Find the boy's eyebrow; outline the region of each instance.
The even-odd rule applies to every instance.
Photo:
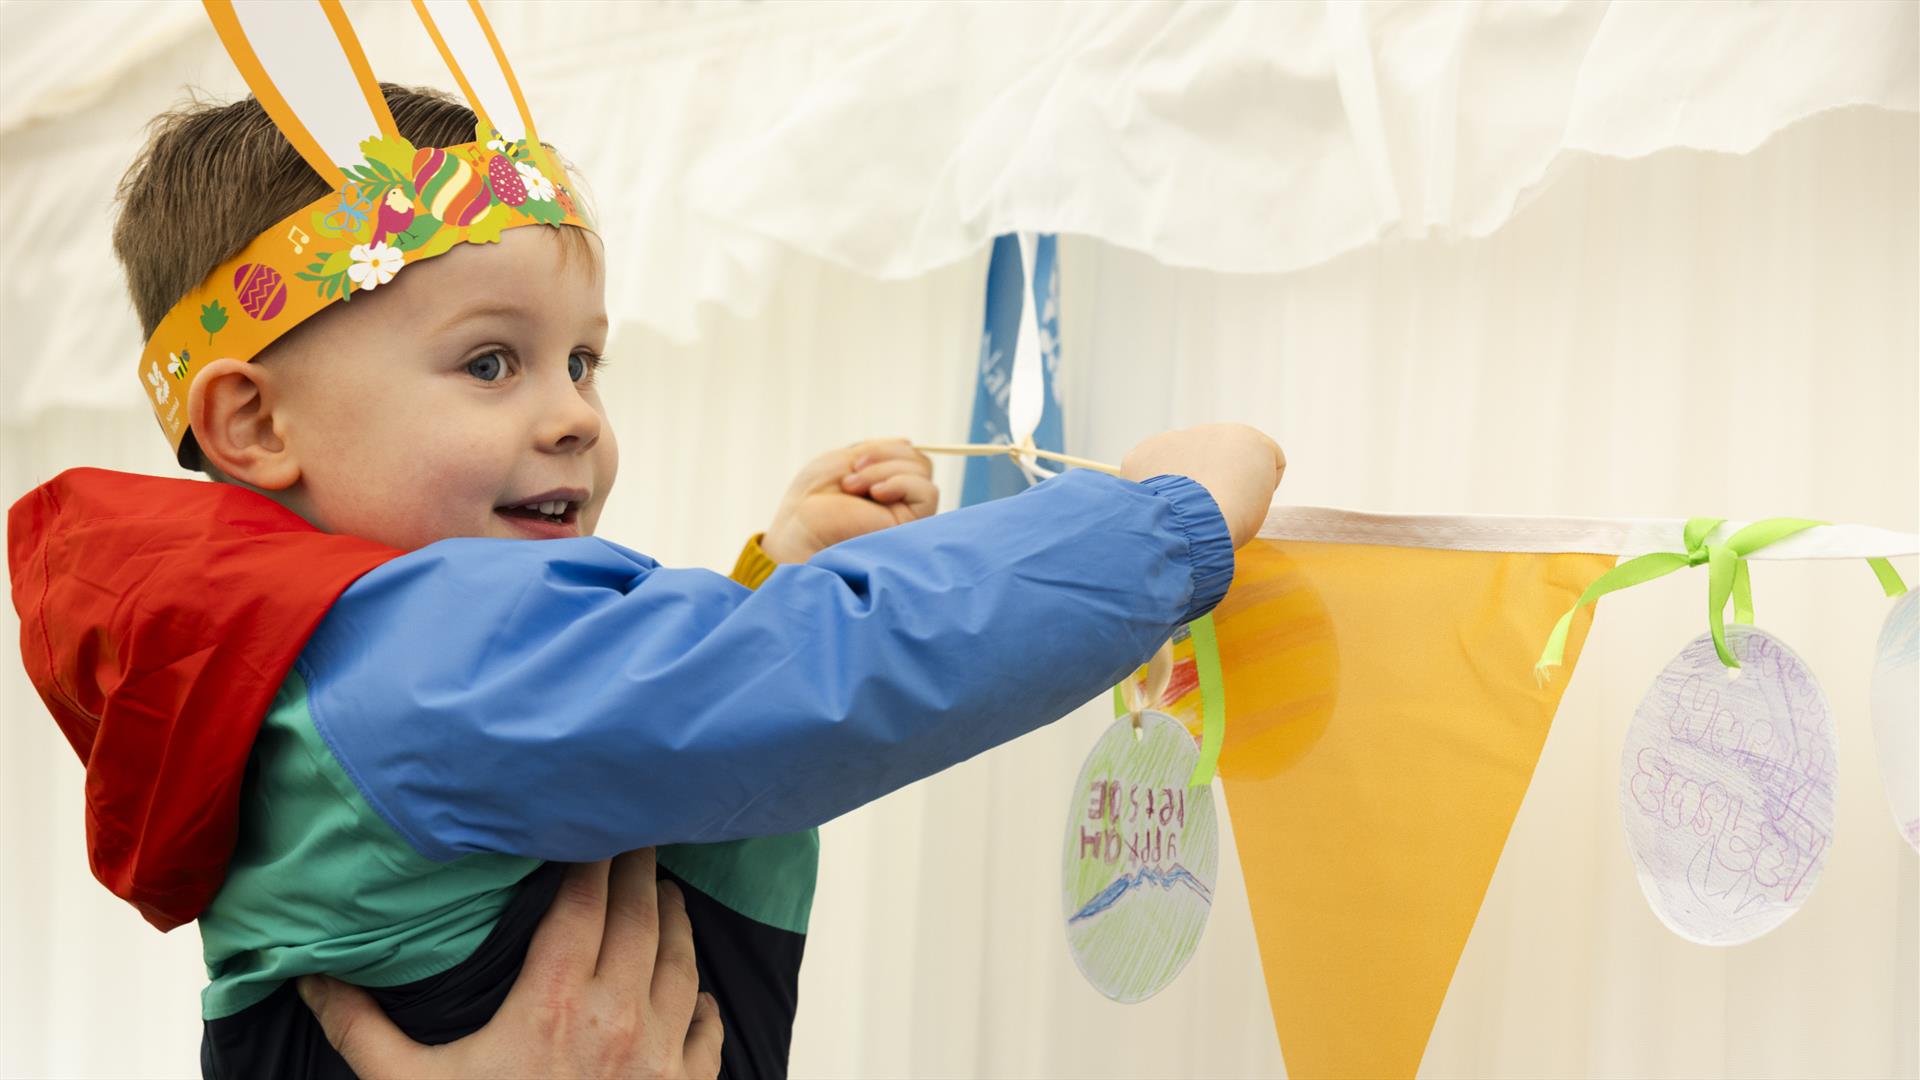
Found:
[[[457,311],[432,332],[437,335],[454,329],[464,322],[490,317],[521,318],[532,314],[534,310],[511,301],[488,300]],[[594,328],[603,331],[609,328],[611,322],[603,311],[593,318],[591,323]]]

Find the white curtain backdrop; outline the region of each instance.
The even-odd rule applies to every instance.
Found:
[[[1076,233],[1061,241],[1064,404],[1069,450],[1114,461],[1133,440],[1166,426],[1236,418],[1276,433],[1292,459],[1283,500],[1393,512],[1756,517],[1784,514],[1920,529],[1920,131],[1907,108],[1914,76],[1911,5],[1851,5],[1905,40],[1840,58],[1897,92],[1819,97],[1815,106],[1772,109],[1797,82],[1740,83],[1741,63],[1772,48],[1827,60],[1836,31],[1807,22],[1722,50],[1650,122],[1624,126],[1611,154],[1548,152],[1503,213],[1385,218],[1309,260],[1221,273]],[[957,215],[900,241],[920,262],[862,270],[834,228],[804,246],[688,203],[689,189],[634,189],[639,163],[658,145],[670,169],[694,170],[700,126],[797,148],[802,103],[925,28],[866,8],[557,7],[499,11],[496,22],[575,41],[596,35],[681,111],[620,101],[563,49],[513,53],[546,135],[583,166],[603,207],[652,200],[655,216],[611,246],[619,329],[605,383],[626,459],[603,533],[670,562],[721,567],[766,518],[795,465],[820,449],[875,433],[951,442],[964,434],[983,303],[984,239],[1008,218]],[[1605,599],[1436,1027],[1422,1070],[1427,1076],[1911,1076],[1920,1073],[1920,863],[1895,833],[1879,784],[1866,708],[1868,666],[1885,603],[1863,564],[1759,563],[1758,615],[1821,675],[1841,726],[1838,831],[1830,865],[1805,909],[1768,938],[1728,951],[1691,946],[1665,931],[1643,902],[1619,832],[1615,781],[1620,741],[1647,679],[1699,629],[1702,582],[1682,575]],[[1058,914],[1058,823],[1081,758],[1103,724],[1099,705],[829,825],[792,1065],[803,1076],[1275,1076],[1283,1073],[1233,849],[1257,859],[1257,836],[1228,846],[1213,921],[1192,964],[1165,993],[1139,1006],[1113,1006],[1083,984],[1066,952]],[[104,242],[110,190],[144,119],[189,81],[234,90],[195,9],[89,7],[101,71],[21,60],[73,54],[51,7],[0,7],[0,195],[16,213],[1,282],[0,499],[78,464],[167,473],[168,456],[128,372],[138,340]],[[197,1070],[199,946],[190,929],[159,936],[89,877],[80,834],[80,768],[13,662],[0,665],[0,1075],[173,1076]],[[1566,4],[1455,26],[1452,41],[1564,32],[1596,51],[1615,9]],[[1392,36],[1434,24],[1364,15],[1374,58],[1454,55]],[[1220,200],[1204,218],[1227,232],[1271,229],[1283,206]],[[646,110],[659,137],[571,141],[603,118]],[[1730,83],[1765,124],[1699,111]],[[1500,185],[1458,183],[1452,207],[1479,206]],[[1433,206],[1422,182],[1393,182],[1403,205]],[[1219,110],[1273,93],[1225,90]],[[1073,30],[1056,10],[1035,41]],[[826,223],[859,225],[856,205]],[[959,471],[941,464],[951,502]]]

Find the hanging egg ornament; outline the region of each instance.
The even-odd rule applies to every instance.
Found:
[[[1920,590],[1908,590],[1892,605],[1879,637],[1871,683],[1870,704],[1883,787],[1899,831],[1909,845],[1920,851],[1920,704],[1920,594]]]
[[[1190,784],[1199,749],[1185,725],[1165,713],[1149,710],[1114,721],[1087,757],[1070,795],[1062,856],[1062,898],[1066,937],[1075,963],[1093,987],[1117,1002],[1135,1003],[1154,995],[1174,979],[1194,954],[1207,923],[1218,878],[1219,839],[1211,786]]]
[[[1703,634],[1680,652],[1654,680],[1635,713],[1623,747],[1618,789],[1622,824],[1643,893],[1661,921],[1684,939],[1712,946],[1749,942],[1780,925],[1805,903],[1824,869],[1834,838],[1837,747],[1830,702],[1805,662],[1776,637],[1751,626],[1727,626],[1726,642],[1741,666],[1730,670],[1720,662],[1711,637]]]
[[[236,269],[233,282],[237,302],[245,313],[257,320],[268,321],[277,316],[284,307],[287,291],[281,274],[272,267],[262,263],[246,263]]]

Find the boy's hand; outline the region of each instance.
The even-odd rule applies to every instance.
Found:
[[[938,490],[931,477],[931,462],[903,439],[867,441],[823,454],[802,468],[791,485],[760,544],[769,558],[780,563],[801,562],[833,544],[895,525],[932,515],[938,507]]]
[[[1286,465],[1284,454],[1275,441],[1254,428],[1237,424],[1217,424],[1161,433],[1143,441],[1127,454],[1121,469],[1126,479],[1139,481],[1163,474],[1185,475],[1201,484],[1210,493],[1224,516],[1236,550],[1254,537],[1263,523]]]

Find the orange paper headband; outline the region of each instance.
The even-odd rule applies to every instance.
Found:
[[[477,0],[413,0],[413,8],[478,118],[475,142],[448,148],[416,148],[401,137],[339,0],[203,0],[215,28],[257,100],[314,171],[329,183],[331,193],[277,223],[212,272],[162,318],[140,356],[139,375],[157,419],[177,454],[187,433],[185,395],[199,369],[215,356],[250,361],[287,331],[326,307],[388,283],[408,265],[466,243],[495,243],[505,229],[534,224],[591,228],[551,155],[541,144],[516,80]],[[330,40],[339,46],[332,53],[314,44]]]

